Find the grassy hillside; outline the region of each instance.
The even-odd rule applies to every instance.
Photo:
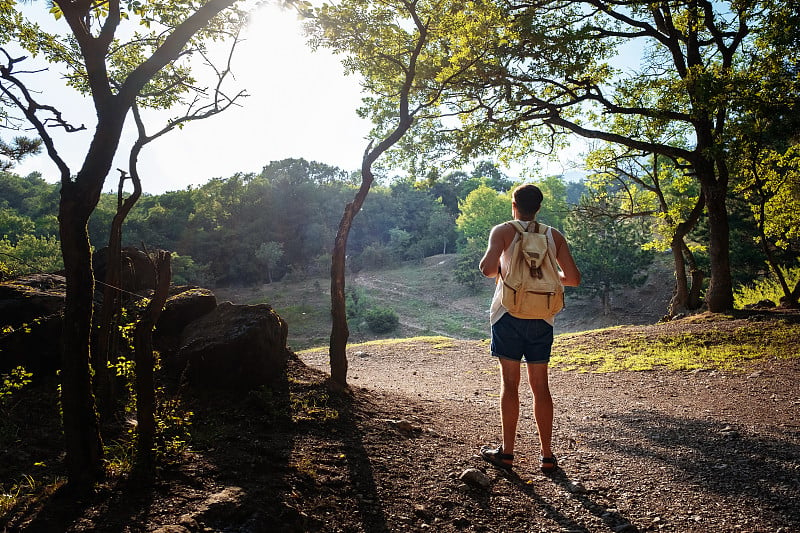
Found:
[[[364,271],[349,276],[346,284],[348,291],[354,289],[365,299],[368,307],[385,307],[393,310],[399,315],[400,325],[397,330],[381,335],[371,333],[365,325],[351,320],[351,343],[387,338],[404,338],[425,335],[437,335],[468,340],[478,340],[488,337],[488,307],[494,287],[494,280],[487,279],[476,293],[454,281],[453,270],[457,260],[456,254],[431,256],[420,262],[406,263],[390,269]],[[292,349],[299,350],[327,345],[330,332],[330,281],[326,278],[311,278],[301,281],[282,281],[250,288],[215,289],[218,299],[248,304],[268,303],[289,323],[289,344]],[[567,308],[557,317],[557,333],[575,332],[618,325],[655,323],[664,313],[672,290],[673,279],[668,263],[659,263],[652,268],[644,287],[623,290],[613,296],[611,312],[605,316],[598,299],[575,296],[573,289],[567,288]]]

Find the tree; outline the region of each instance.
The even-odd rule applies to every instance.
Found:
[[[559,229],[563,229],[564,225],[564,221],[569,211],[566,200],[566,195],[567,189],[562,177],[558,176],[550,176],[540,180],[534,181],[533,184],[539,187],[543,194],[543,200],[541,208],[537,215],[537,219]]]
[[[283,256],[283,247],[282,243],[271,241],[267,242],[261,243],[255,252],[255,256],[264,266],[267,270],[269,284],[273,282],[272,273],[272,269],[276,266]]]
[[[694,180],[681,170],[679,163],[654,154],[650,156],[620,145],[609,145],[591,152],[587,160],[588,165],[600,171],[587,178],[595,197],[611,201],[595,202],[583,201],[577,210],[590,217],[604,217],[609,220],[622,221],[638,218],[653,221],[654,234],[647,248],[660,251],[671,249],[673,256],[676,285],[667,314],[672,316],[701,307],[701,292],[704,275],[695,258],[695,253],[699,247],[687,241],[687,237],[697,224],[705,206],[704,196]]]
[[[5,61],[0,70],[2,94],[27,120],[42,140],[47,153],[60,171],[61,195],[59,207],[59,231],[67,285],[65,306],[62,372],[62,404],[67,468],[70,487],[85,488],[102,475],[102,445],[92,391],[89,367],[94,278],[91,266],[91,250],[87,230],[87,223],[97,203],[120,141],[125,121],[137,98],[144,97],[148,107],[168,107],[178,101],[192,83],[188,61],[192,50],[203,51],[205,39],[222,37],[227,28],[240,22],[234,11],[223,15],[237,0],[209,0],[199,5],[189,2],[172,2],[167,10],[158,2],[140,2],[123,5],[119,0],[99,3],[54,0],[52,11],[68,28],[63,35],[47,34],[4,1],[0,10],[0,32],[4,42],[11,42],[35,56],[41,55],[50,63],[63,63],[67,70],[67,85],[89,95],[97,119],[93,136],[80,167],[74,175],[59,152],[48,126],[57,126],[68,132],[80,129],[67,121],[60,110],[39,101],[39,93],[32,91],[33,81],[24,81],[31,72],[19,68],[26,57],[12,54],[5,45],[2,50]],[[122,29],[138,23],[146,30],[144,34]],[[133,35],[128,42],[120,40],[126,35]]]
[[[478,270],[478,264],[486,248],[490,231],[496,225],[511,219],[511,211],[510,194],[502,194],[490,188],[486,185],[481,185],[467,195],[464,201],[460,203],[461,213],[456,221],[457,228],[461,238],[459,254],[459,258],[453,275],[457,281],[475,291],[484,280],[484,275]]]
[[[41,149],[41,141],[38,139],[32,139],[22,136],[15,136],[12,140],[10,144],[0,139],[0,171],[6,171],[12,168],[14,164],[29,155],[34,155],[40,153]]]
[[[470,193],[460,205],[461,213],[455,222],[462,238],[463,245],[467,247],[476,245],[483,249],[488,241],[489,232],[494,226],[511,218],[511,209],[510,198],[508,194],[501,194],[485,185],[482,185]]]
[[[580,216],[576,210],[565,221],[576,263],[580,265],[583,274],[581,289],[601,298],[604,315],[610,312],[610,300],[614,290],[622,287],[642,285],[646,278],[642,271],[652,262],[652,253],[641,249],[644,240],[632,221],[617,221],[603,217],[593,217]]]
[[[785,272],[800,256],[800,214],[797,207],[800,202],[800,119],[795,111],[800,95],[800,82],[797,75],[800,70],[799,38],[797,29],[800,24],[800,10],[795,3],[765,2],[768,9],[764,26],[753,45],[752,58],[748,63],[748,75],[737,89],[735,105],[738,112],[732,134],[732,164],[736,194],[740,194],[748,201],[757,229],[754,237],[765,257],[772,273],[783,291],[781,302],[788,306],[797,306],[800,295],[800,283],[791,288]]]
[[[513,21],[513,38],[473,86],[473,101],[481,102],[482,116],[472,116],[469,122],[477,128],[469,137],[481,139],[493,134],[500,144],[513,145],[519,151],[527,149],[529,142],[552,142],[560,134],[569,133],[622,145],[642,153],[655,154],[686,162],[699,183],[705,202],[709,228],[710,284],[705,298],[711,312],[730,310],[733,304],[729,256],[729,231],[726,204],[730,175],[726,136],[743,60],[742,51],[763,19],[759,4],[725,1],[693,0],[655,4],[637,0],[626,2],[545,0],[536,3],[510,4],[507,17]],[[643,51],[639,69],[614,70],[606,62],[624,47]],[[655,141],[646,133],[660,129],[678,133]]]
[[[475,5],[447,0],[391,0],[378,4],[362,0],[347,0],[337,5],[326,5],[316,11],[309,27],[314,46],[325,46],[348,56],[344,63],[348,71],[362,74],[364,90],[368,93],[360,113],[371,118],[375,127],[371,134],[372,139],[364,153],[361,169],[361,185],[353,200],[345,207],[334,244],[331,271],[332,328],[330,345],[331,379],[336,386],[346,387],[347,360],[345,350],[349,335],[345,306],[345,263],[347,239],[354,218],[361,208],[374,179],[373,164],[385,153],[394,147],[402,149],[404,143],[415,143],[441,128],[441,118],[454,112],[441,105],[445,93],[458,84],[486,52],[486,46],[495,41],[496,17],[492,11],[478,10]],[[413,158],[407,162],[413,166],[417,161]]]

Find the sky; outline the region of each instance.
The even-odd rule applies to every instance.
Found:
[[[258,172],[270,162],[290,158],[303,158],[350,170],[358,170],[370,128],[370,123],[355,114],[362,97],[358,76],[345,74],[340,58],[323,49],[314,52],[308,47],[296,14],[273,6],[264,6],[255,12],[234,60],[235,84],[228,86],[246,90],[249,96],[237,107],[210,118],[188,124],[181,130],[175,130],[147,145],[140,156],[138,167],[145,193],[157,194],[201,185],[213,178],[227,178],[239,172]],[[46,78],[46,88],[39,97],[43,103],[50,103],[64,110],[68,120],[87,125],[87,131],[69,134],[53,132],[59,152],[74,173],[78,170],[91,138],[93,127],[92,107],[83,97],[68,93],[56,72],[38,74],[37,82]],[[13,171],[21,176],[38,171],[48,182],[58,182],[59,176],[55,164],[44,154],[20,162]],[[130,116],[113,168],[127,169],[128,150],[136,136]],[[166,114],[152,114],[145,117],[149,134],[161,128]],[[104,193],[116,189],[118,173],[113,170],[105,182]],[[547,173],[563,173],[570,165],[546,165]],[[41,5],[34,3],[26,9],[41,9]],[[46,24],[65,24],[45,19]],[[59,87],[58,91],[48,91],[52,87]]]

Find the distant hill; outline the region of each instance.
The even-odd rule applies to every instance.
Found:
[[[392,309],[399,315],[400,325],[397,330],[383,335],[372,334],[364,325],[350,321],[351,343],[383,338],[402,338],[423,335],[442,335],[460,339],[480,339],[488,337],[488,308],[494,286],[493,280],[488,279],[476,293],[454,280],[453,272],[458,256],[454,254],[444,254],[426,258],[420,262],[404,263],[395,268],[363,271],[349,276],[346,285],[348,291],[355,290],[369,307],[384,307]],[[268,303],[289,323],[289,345],[295,350],[326,345],[330,334],[330,280],[325,278],[309,278],[300,280],[286,280],[253,287],[217,288],[215,292],[220,301],[229,300],[235,303]],[[665,314],[675,281],[669,262],[663,261],[653,264],[643,287],[621,290],[612,296],[610,312],[604,316],[600,299],[576,295],[573,289],[567,288],[567,307],[556,319],[556,333],[569,333],[616,325],[638,325],[655,323]]]

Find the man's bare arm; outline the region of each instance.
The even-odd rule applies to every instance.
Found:
[[[493,228],[490,233],[488,246],[486,251],[479,264],[479,268],[484,275],[488,277],[495,277],[498,275],[500,266],[500,258],[505,247],[506,241],[504,229],[505,225],[498,225]]]
[[[556,246],[557,254],[556,259],[561,270],[560,275],[563,286],[578,286],[581,281],[581,274],[570,251],[568,243],[561,233],[553,228],[552,232]]]

